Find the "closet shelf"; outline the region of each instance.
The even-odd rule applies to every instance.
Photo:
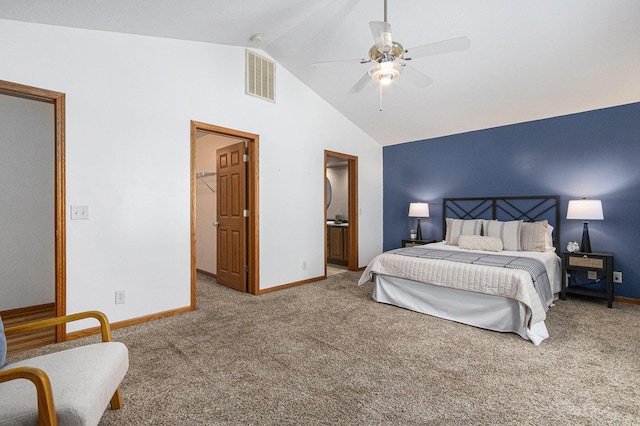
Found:
[[[205,180],[206,177],[211,177],[216,175],[216,172],[207,172],[204,171],[200,172],[196,172],[195,174],[196,178],[197,178],[209,188],[212,192],[213,193],[215,193],[215,191]]]

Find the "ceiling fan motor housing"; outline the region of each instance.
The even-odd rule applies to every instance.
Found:
[[[397,42],[393,42],[390,50],[386,53],[381,52],[379,48],[375,45],[372,46],[369,51],[369,58],[374,62],[381,62],[381,60],[385,55],[391,57],[391,60],[399,59],[403,59],[405,51],[402,45]]]

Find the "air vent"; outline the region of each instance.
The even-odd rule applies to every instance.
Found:
[[[246,93],[270,101],[275,102],[275,63],[251,51],[246,50]]]

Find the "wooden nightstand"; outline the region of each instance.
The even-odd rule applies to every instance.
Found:
[[[613,280],[613,253],[601,252],[587,253],[577,252],[575,253],[564,251],[562,253],[562,274],[561,299],[566,299],[566,293],[575,294],[603,298],[607,300],[608,308],[612,308],[614,283]],[[596,279],[588,280],[594,283],[598,280],[606,279],[606,290],[599,290],[586,287],[586,285],[570,285],[570,277],[567,275],[577,271],[587,271],[595,275]]]
[[[435,241],[437,240],[427,239],[429,240],[403,239],[402,242],[402,247],[411,247],[415,246],[428,244],[437,242]]]

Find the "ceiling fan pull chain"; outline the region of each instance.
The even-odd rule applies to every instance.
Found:
[[[379,101],[380,103],[379,110],[382,111],[383,111],[383,103],[382,98],[383,100],[382,89],[383,91],[382,86],[383,85],[379,84],[379,89],[380,97]]]

